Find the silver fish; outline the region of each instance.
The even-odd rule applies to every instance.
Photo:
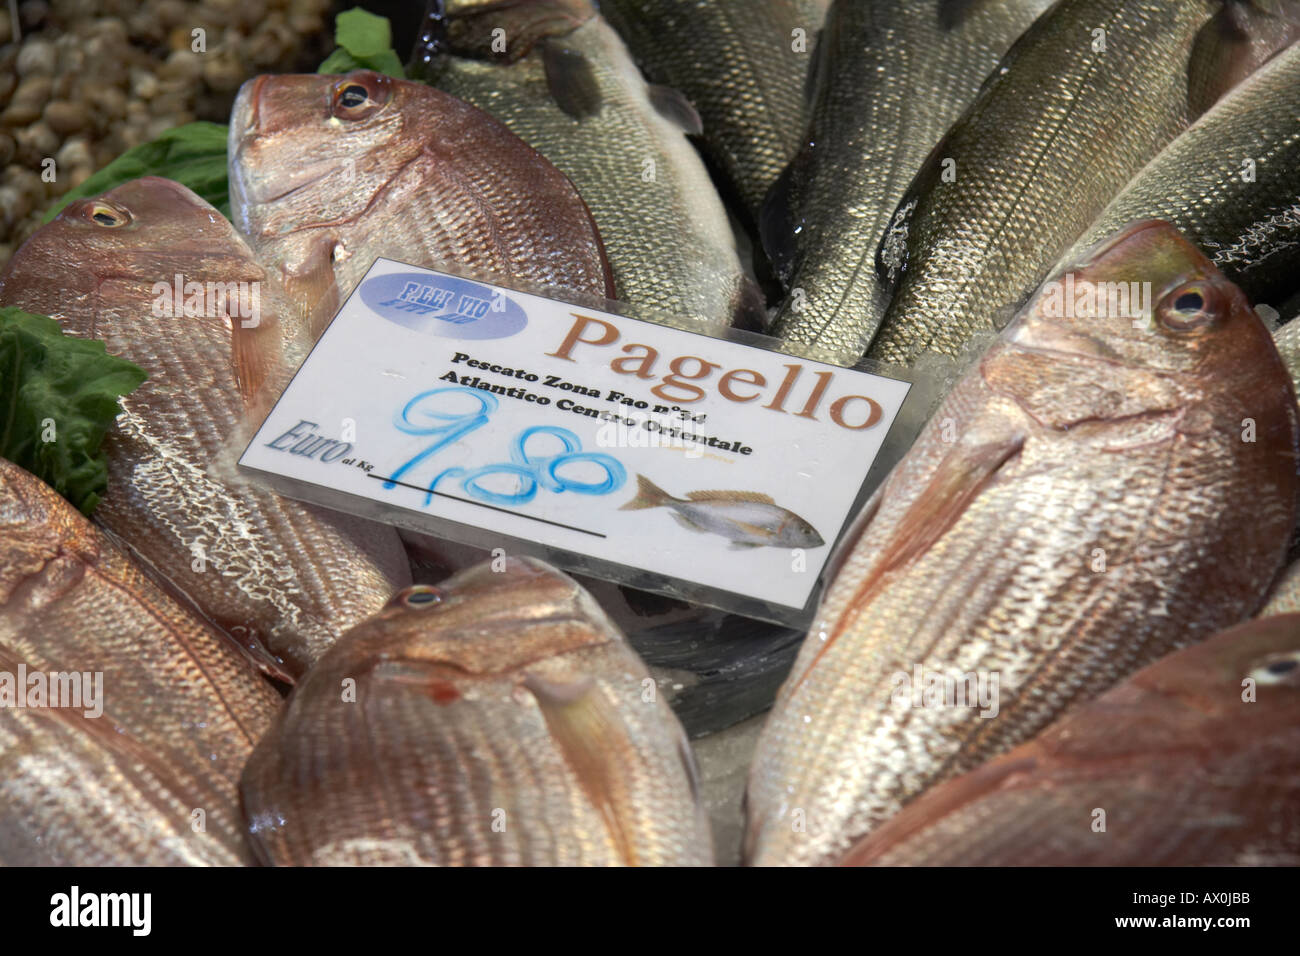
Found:
[[[638,510],[667,506],[679,524],[693,531],[716,534],[729,539],[733,550],[765,546],[795,548],[818,548],[826,543],[815,528],[800,516],[778,505],[768,495],[750,491],[699,491],[689,493],[686,498],[678,498],[668,494],[643,475],[638,475],[638,494],[619,510]]]

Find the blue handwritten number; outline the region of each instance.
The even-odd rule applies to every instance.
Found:
[[[556,493],[572,492],[589,495],[607,494],[620,488],[626,482],[626,471],[620,462],[608,455],[581,451],[581,442],[572,431],[552,426],[536,426],[524,430],[514,440],[511,450],[511,462],[485,466],[474,469],[450,468],[439,473],[429,487],[424,502],[428,505],[439,482],[446,478],[460,477],[462,489],[474,498],[491,504],[508,506],[531,503],[540,488]],[[448,387],[421,393],[407,403],[394,419],[395,428],[412,435],[442,435],[439,440],[400,466],[383,485],[391,489],[398,478],[448,445],[486,424],[499,403],[492,395],[475,389]],[[434,396],[449,392],[468,394],[479,402],[478,410],[460,414],[447,414],[416,406]],[[606,475],[602,482],[585,482],[563,476],[560,469],[578,462],[588,462],[601,468]],[[480,485],[480,479],[501,473],[519,478],[519,489],[513,495],[495,492]],[[529,454],[529,442],[536,436],[549,436],[559,440],[564,449],[561,453],[549,455]],[[416,411],[436,424],[416,424],[411,418]]]

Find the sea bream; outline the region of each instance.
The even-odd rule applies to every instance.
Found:
[[[1281,566],[1296,517],[1298,433],[1296,395],[1268,330],[1239,290],[1167,222],[1132,224],[1073,269],[1074,303],[1061,307],[1062,275],[1047,284],[946,397],[912,448],[878,490],[832,560],[828,588],[797,660],[762,733],[748,787],[748,859],[759,864],[827,864],[928,788],[1012,749],[1060,716],[1173,649],[1198,641],[1254,613]],[[1151,284],[1148,308],[1112,308],[1107,294],[1086,311],[1083,289],[1127,289],[1132,282]]]
[[[386,609],[348,634],[296,688],[278,723],[259,745],[245,769],[241,787],[252,842],[263,862],[285,865],[708,865],[713,861],[708,820],[700,804],[695,766],[685,734],[638,657],[591,597],[567,576],[534,559],[499,558],[460,572],[437,587],[417,586],[398,593]]]
[[[613,298],[616,292],[597,229],[574,185],[547,160],[490,115],[426,85],[363,70],[345,75],[264,75],[244,83],[233,107],[230,128],[229,163],[232,218],[262,260],[280,273],[303,333],[314,340],[379,255],[425,267],[447,263],[490,276],[512,278],[601,298]]]
[[[12,463],[0,459],[0,769],[0,866],[237,865],[253,863],[245,838],[237,788],[241,769],[282,703],[280,697],[234,643],[164,591],[99,529],[44,483]],[[40,700],[28,698],[37,686],[47,687]]]
[[[666,507],[677,522],[688,530],[719,535],[729,540],[733,551],[765,546],[793,548],[818,548],[825,543],[814,527],[798,515],[780,506],[769,495],[751,491],[692,491],[684,498],[677,498],[664,491],[643,475],[638,475],[638,491],[633,499],[621,506],[620,510],[636,510]]]
[[[1300,614],[1244,622],[1198,645],[1166,656],[1090,703],[1078,707],[1033,740],[982,767],[932,790],[853,848],[842,865],[1007,866],[1295,866],[1300,864]]]
[[[237,476],[232,469],[239,439],[265,412],[292,370],[285,365],[284,304],[275,282],[224,217],[183,185],[152,177],[129,182],[97,198],[74,201],[19,249],[0,278],[0,302],[54,318],[68,334],[104,341],[108,351],[144,368],[150,379],[121,402],[123,410],[104,442],[109,468],[108,488],[94,518],[197,604],[209,619],[247,645],[266,648],[273,657],[266,664],[289,679],[299,673],[339,635],[383,606],[394,590],[410,583],[409,565],[393,528],[285,499]],[[320,425],[332,436],[340,426]]]

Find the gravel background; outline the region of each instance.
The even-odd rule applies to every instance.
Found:
[[[98,0],[25,0],[17,5],[21,38],[17,43],[8,0],[0,2],[0,268],[39,225],[41,214],[54,199],[133,146],[153,139],[166,129],[198,119],[226,123],[234,95],[245,79],[263,72],[313,71],[332,48],[334,6],[329,0]],[[42,162],[48,157],[56,161],[54,181],[42,182]],[[192,51],[194,29],[203,29],[206,52]]]

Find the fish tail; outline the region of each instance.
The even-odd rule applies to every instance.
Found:
[[[621,506],[619,510],[639,510],[657,507],[667,504],[675,500],[672,496],[665,492],[643,475],[637,474],[638,493],[633,499]]]

